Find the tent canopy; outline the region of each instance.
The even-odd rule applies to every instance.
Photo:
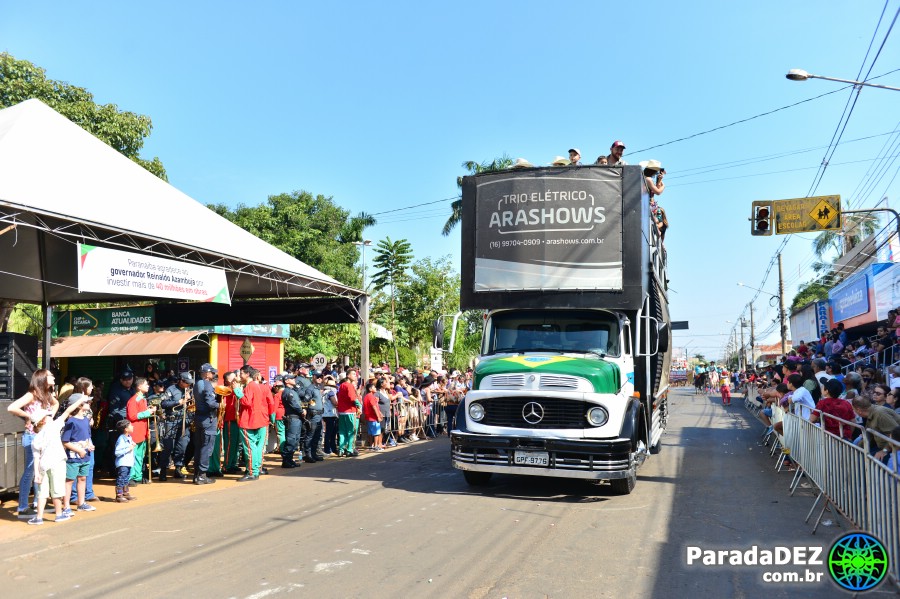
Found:
[[[30,100],[0,111],[0,298],[49,305],[70,303],[131,301],[138,296],[78,292],[76,242],[163,257],[225,270],[231,298],[333,298],[343,305],[361,299],[366,293],[347,286],[296,259],[247,232],[139,166],[38,100]]]
[[[209,341],[207,331],[195,331],[166,331],[120,334],[63,337],[54,341],[51,352],[57,358],[93,356],[178,355],[184,346],[193,341],[198,340],[208,345]]]

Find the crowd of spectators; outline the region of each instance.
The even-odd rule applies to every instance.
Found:
[[[55,522],[64,522],[80,511],[95,511],[90,503],[98,500],[93,488],[94,476],[116,479],[116,502],[134,501],[129,488],[148,481],[151,470],[162,481],[168,480],[166,473],[174,470],[174,479],[186,479],[193,452],[189,444],[181,448],[179,465],[178,450],[153,454],[149,449],[165,436],[165,425],[154,420],[160,402],[143,396],[151,389],[188,388],[189,373],[161,372],[148,363],[143,377],[136,377],[127,369],[105,394],[104,386],[84,377],[71,377],[57,390],[55,374],[43,368],[34,372],[28,392],[9,406],[8,411],[24,421],[25,468],[19,484],[18,517],[34,525],[42,524],[45,504],[51,498],[56,514]],[[267,437],[270,453],[290,454],[287,459],[292,464],[295,450],[306,463],[334,457],[358,457],[361,451],[381,452],[405,443],[412,443],[449,434],[457,406],[471,387],[472,372],[395,368],[385,364],[369,369],[364,377],[358,368],[340,368],[335,363],[317,373],[307,364],[294,364],[285,369],[271,384],[257,376],[270,395]],[[281,401],[286,379],[298,378],[317,390],[325,409],[314,400],[303,404],[304,443],[285,450],[286,415]],[[350,404],[355,413],[352,446],[341,449],[338,444],[338,390],[350,386],[360,401]],[[250,453],[245,446],[239,452],[238,472],[224,468],[215,475],[249,474]],[[217,440],[213,463],[227,462],[226,444]],[[319,416],[319,434],[315,436],[309,424]],[[235,376],[225,372],[222,381],[231,384]],[[129,403],[137,403],[137,409],[129,409]]]

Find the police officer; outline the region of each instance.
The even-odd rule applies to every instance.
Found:
[[[284,419],[285,425],[285,442],[282,448],[282,468],[288,468],[300,467],[300,463],[294,461],[294,453],[299,447],[300,437],[304,412],[296,386],[296,378],[293,373],[283,375],[284,388],[281,398],[285,413]]]
[[[312,385],[307,388],[308,401],[307,414],[307,420],[309,427],[309,433],[306,440],[306,445],[304,451],[304,461],[311,463],[318,461],[324,461],[324,456],[319,455],[319,446],[322,434],[322,421],[324,410],[324,405],[322,392],[323,386],[323,374],[320,372],[312,372]]]
[[[166,481],[166,471],[171,457],[175,463],[175,478],[185,478],[182,470],[189,438],[189,422],[186,415],[187,392],[195,382],[190,373],[182,371],[175,382],[165,390],[166,397],[159,403],[165,412],[164,421],[160,423],[162,427],[162,440],[163,450],[160,456],[161,473],[159,480]]]
[[[127,402],[136,392],[134,385],[134,374],[132,370],[126,367],[121,372],[118,380],[111,384],[108,395],[108,404],[109,408],[106,425],[108,433],[108,444],[107,449],[104,453],[104,462],[103,466],[115,476],[115,460],[114,451],[117,440],[120,434],[117,428],[117,423],[123,419],[127,419]]]
[[[309,414],[307,410],[308,408],[311,395],[312,382],[309,376],[309,364],[304,363],[299,365],[296,380],[296,388],[304,411],[300,435],[299,446],[303,460],[308,462],[313,460],[305,459],[309,456],[305,452],[308,441],[310,430],[310,425],[308,421]]]
[[[211,484],[216,481],[208,477],[207,472],[212,451],[217,433],[218,413],[220,398],[214,391],[214,384],[218,376],[217,371],[210,363],[204,363],[200,369],[200,378],[194,383],[193,396],[195,403],[194,426],[194,454],[195,470],[193,482],[198,485]]]

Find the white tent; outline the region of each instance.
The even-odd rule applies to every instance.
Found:
[[[100,301],[128,301],[127,296],[78,293],[76,241],[225,269],[232,299],[259,298],[336,297],[357,301],[366,294],[335,280],[243,230],[139,166],[41,102],[33,99],[0,111],[0,298],[48,305]]]

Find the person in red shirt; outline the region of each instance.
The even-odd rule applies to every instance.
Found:
[[[269,407],[266,397],[266,389],[254,380],[260,371],[246,365],[240,369],[240,379],[244,386],[240,404],[239,425],[247,458],[247,472],[239,481],[253,481],[258,480],[262,464],[263,451],[269,419]]]
[[[821,417],[825,430],[834,435],[847,440],[851,439],[853,434],[853,427],[844,424],[833,418],[828,418],[829,414],[846,421],[854,422],[856,415],[850,402],[839,397],[842,391],[842,384],[834,378],[823,382],[824,395],[816,405],[816,410],[823,412]],[[818,412],[812,411],[809,420],[814,423],[818,421],[820,417]]]
[[[146,483],[150,480],[143,475],[144,462],[149,434],[149,428],[148,419],[152,417],[156,410],[155,406],[148,407],[145,396],[149,391],[149,384],[146,378],[140,377],[135,380],[135,387],[138,391],[127,401],[126,412],[127,418],[133,425],[134,430],[131,434],[132,439],[136,445],[134,449],[134,461],[131,471],[130,479],[135,483]]]
[[[369,381],[366,385],[366,394],[363,399],[363,413],[367,426],[367,431],[372,440],[372,449],[377,452],[384,451],[381,427],[382,413],[379,407],[379,399],[376,393],[376,383]]]
[[[358,374],[356,370],[351,369],[347,374],[346,380],[342,382],[337,392],[338,404],[338,434],[339,438],[338,451],[338,456],[359,457],[356,448],[356,436],[358,425],[358,419],[361,412],[361,404],[359,400],[357,389]]]

